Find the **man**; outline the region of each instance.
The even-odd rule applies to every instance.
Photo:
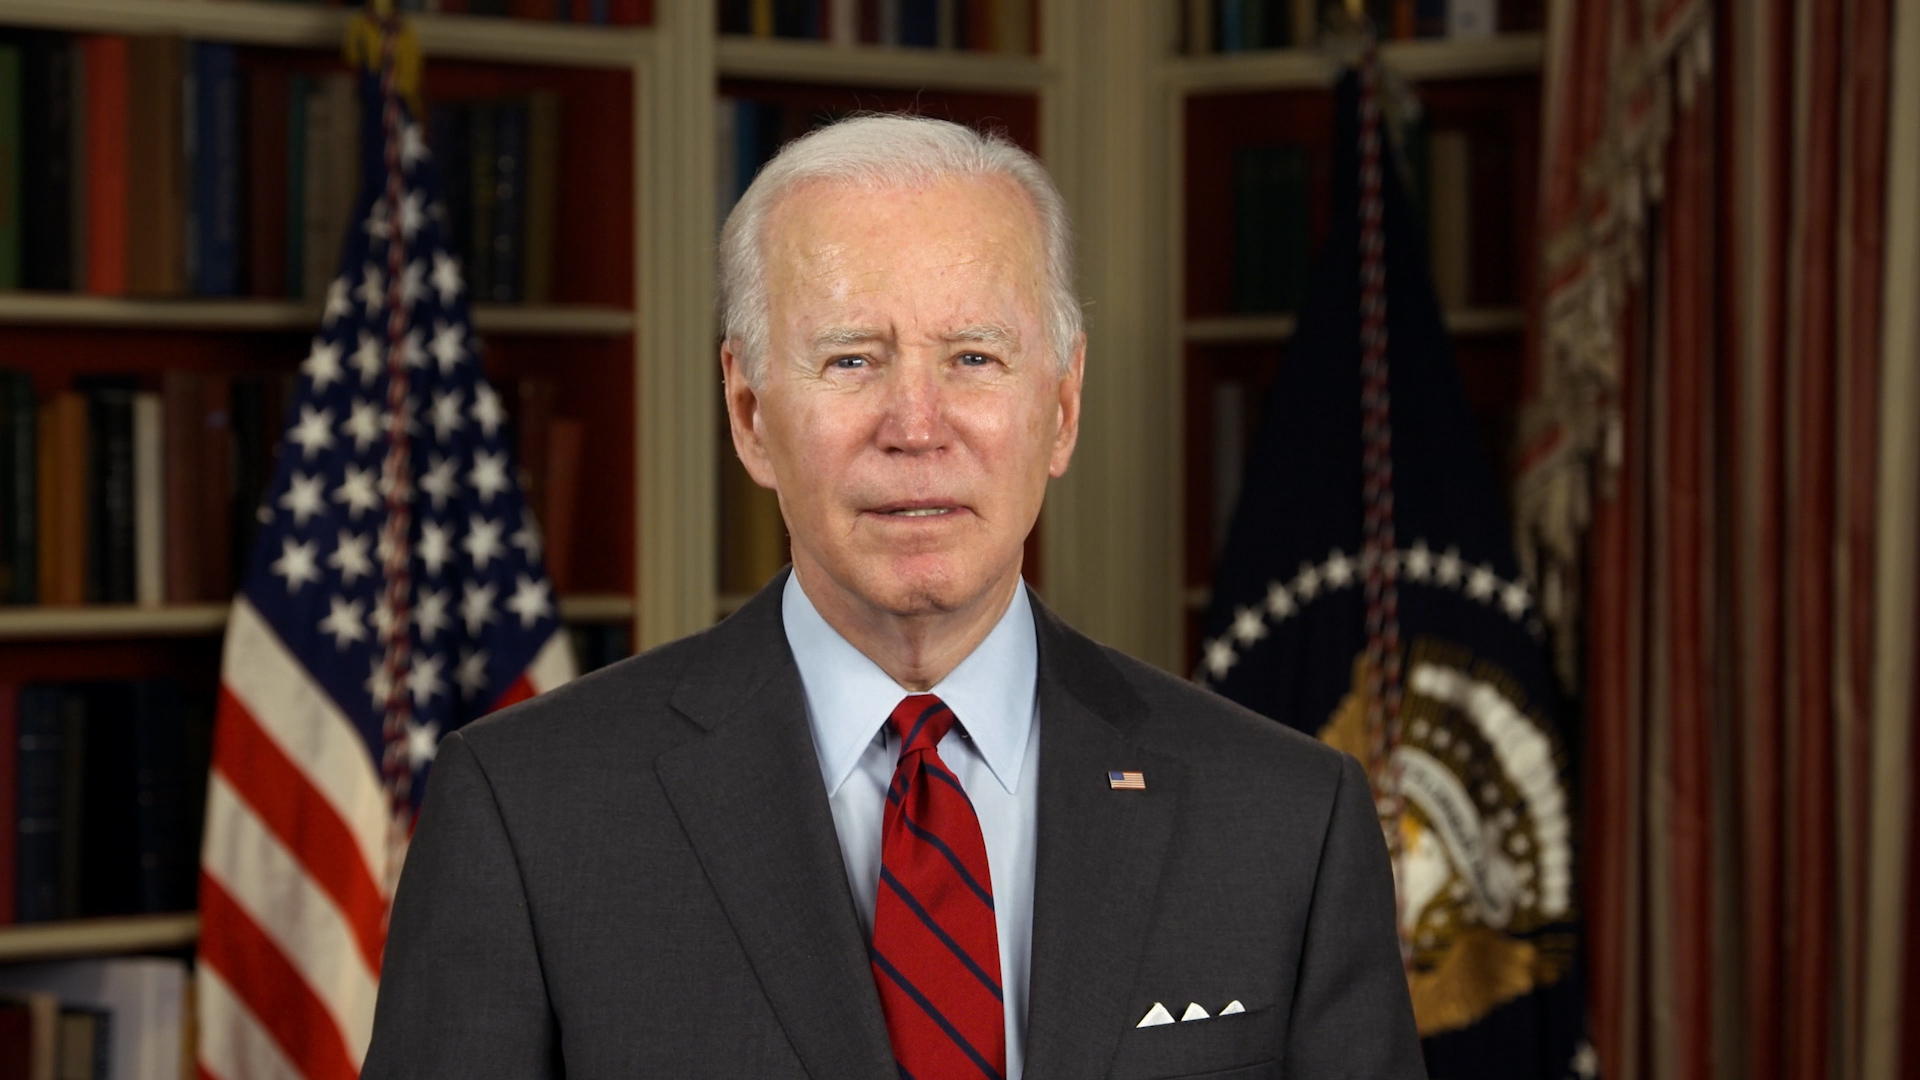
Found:
[[[1418,1077],[1423,1073],[1395,937],[1391,876],[1367,781],[1355,761],[1086,639],[1053,617],[1020,583],[1021,552],[1050,478],[1065,472],[1078,432],[1084,349],[1062,201],[1037,163],[1006,141],[925,119],[867,116],[794,142],[760,174],[730,218],[722,242],[725,391],[735,448],[755,480],[776,490],[792,539],[793,567],[725,623],[475,724],[443,741],[392,916],[367,1077],[1093,1078]]]

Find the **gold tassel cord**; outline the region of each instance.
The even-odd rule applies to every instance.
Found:
[[[412,24],[394,13],[392,0],[373,0],[371,16],[364,10],[350,21],[343,49],[344,58],[356,71],[363,70],[379,75],[381,70],[382,35],[389,26],[395,36],[392,43],[395,87],[406,100],[416,120],[425,117],[421,94],[423,63],[421,51]]]

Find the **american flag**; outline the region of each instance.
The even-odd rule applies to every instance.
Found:
[[[1111,790],[1145,790],[1144,773],[1135,771],[1110,771],[1108,775]]]
[[[200,886],[201,934],[197,967],[199,1068],[215,1080],[350,1080],[357,1075],[370,1035],[389,901],[438,740],[446,731],[566,681],[574,670],[543,564],[541,534],[516,483],[501,400],[483,376],[460,264],[446,248],[434,166],[419,125],[389,76],[361,74],[363,169],[355,216],[300,382],[226,638]],[[384,34],[381,69],[392,73],[393,37]]]

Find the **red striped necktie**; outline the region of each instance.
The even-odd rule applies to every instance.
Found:
[[[881,869],[870,957],[888,1032],[902,1080],[999,1080],[1005,1073],[1006,1035],[992,887],[983,839],[976,814],[957,777],[940,758],[936,747],[955,722],[954,713],[935,695],[905,697],[888,719],[902,746],[884,813]]]

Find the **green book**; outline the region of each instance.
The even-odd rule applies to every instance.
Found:
[[[21,264],[22,181],[21,112],[21,54],[18,46],[0,46],[0,290],[19,289]]]
[[[1297,312],[1304,298],[1308,268],[1308,234],[1310,154],[1302,144],[1252,144],[1235,148],[1232,169],[1232,221],[1231,310],[1237,313],[1276,313]]]

